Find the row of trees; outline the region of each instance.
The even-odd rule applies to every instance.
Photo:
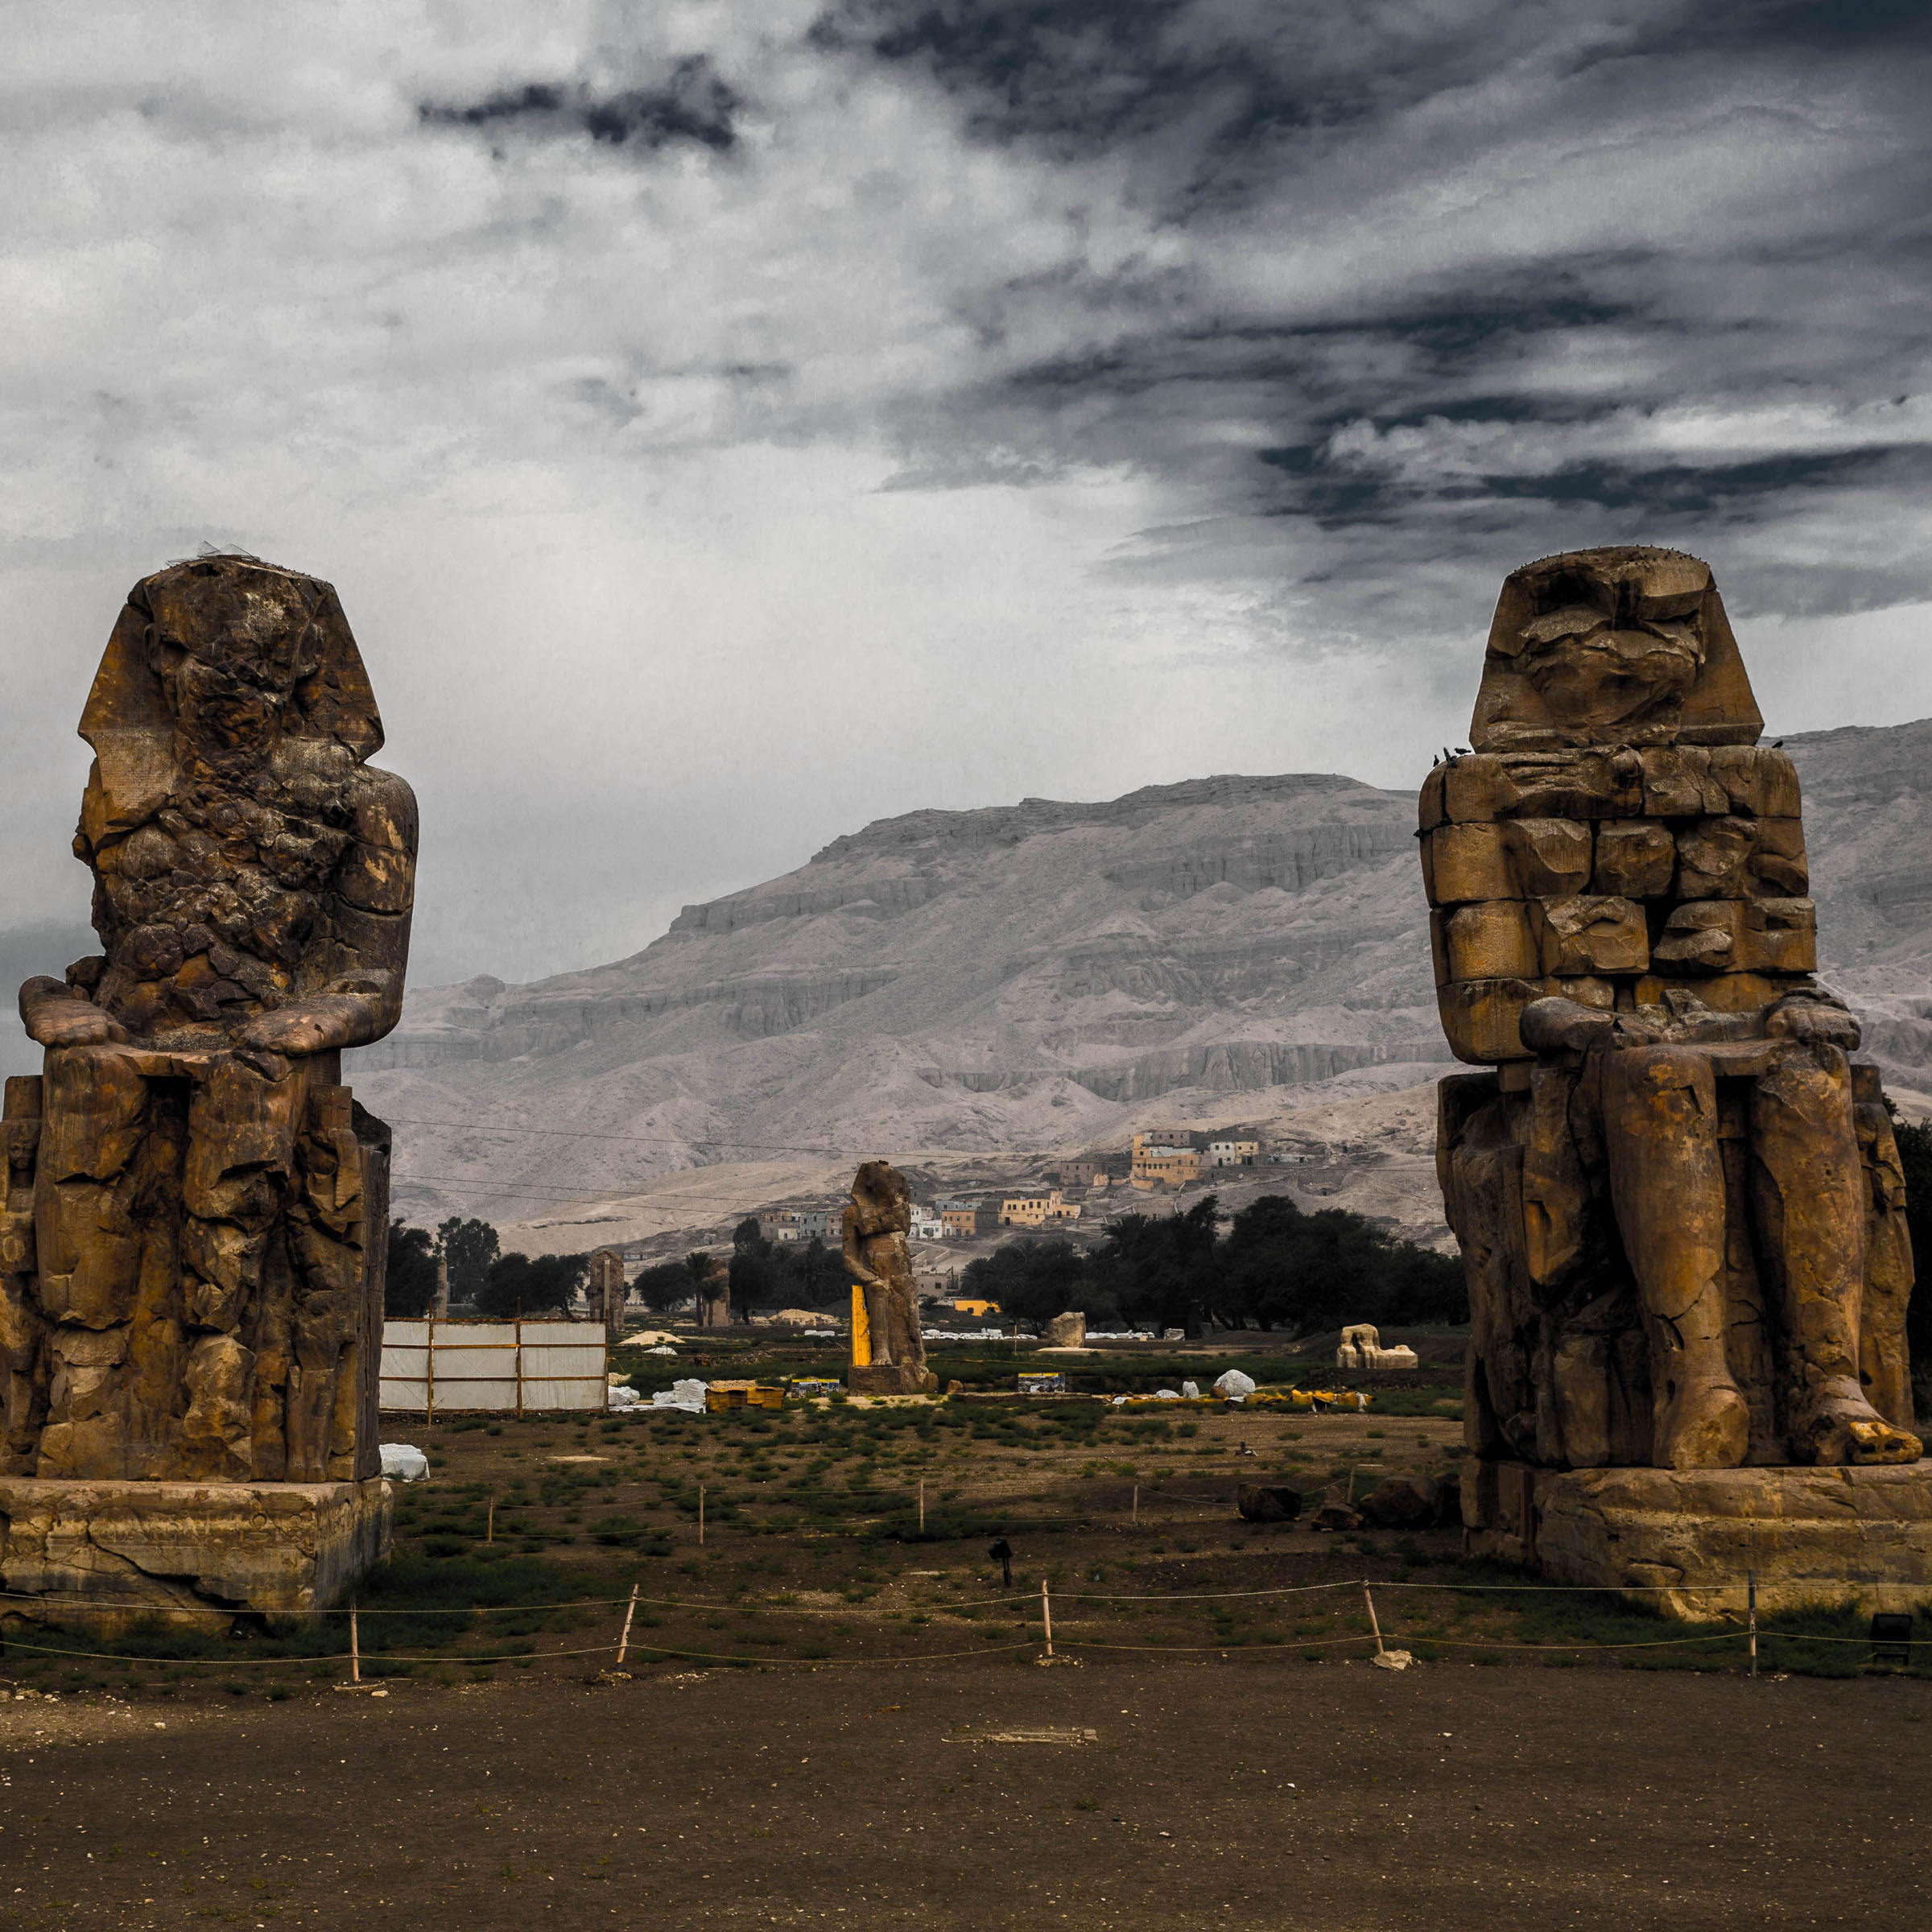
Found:
[[[398,1319],[422,1319],[432,1311],[437,1290],[439,1262],[447,1269],[452,1302],[468,1305],[485,1317],[502,1319],[566,1308],[588,1274],[588,1254],[529,1256],[502,1252],[496,1229],[481,1220],[451,1217],[434,1232],[393,1222],[389,1228],[385,1313]]]
[[[567,1307],[588,1273],[588,1254],[528,1256],[501,1251],[497,1230],[480,1220],[452,1217],[434,1231],[393,1223],[390,1230],[386,1311],[398,1319],[421,1319],[434,1307],[439,1261],[448,1270],[451,1300],[493,1319]],[[838,1307],[844,1301],[848,1286],[840,1254],[815,1239],[800,1246],[774,1245],[762,1236],[755,1216],[738,1224],[726,1268],[731,1314],[741,1320],[756,1310],[786,1307]],[[632,1281],[631,1286],[654,1311],[669,1311],[709,1291],[716,1261],[702,1249],[646,1269]]]
[[[1168,1217],[1128,1215],[1115,1221],[1098,1247],[1084,1252],[1063,1238],[1021,1239],[968,1265],[963,1282],[972,1295],[995,1301],[1006,1314],[1038,1323],[1065,1310],[1080,1310],[1092,1321],[1199,1331],[1205,1326],[1261,1327],[1310,1334],[1355,1320],[1393,1324],[1465,1322],[1469,1315],[1461,1263],[1396,1236],[1360,1215],[1339,1208],[1306,1213],[1286,1195],[1265,1195],[1233,1216],[1224,1234],[1216,1197],[1210,1195],[1185,1212]]]
[[[1351,1319],[1395,1323],[1467,1320],[1467,1298],[1459,1263],[1393,1236],[1363,1216],[1340,1208],[1305,1213],[1286,1195],[1267,1195],[1235,1215],[1224,1232],[1215,1196],[1173,1216],[1126,1216],[1114,1222],[1098,1247],[1084,1251],[1063,1238],[1022,1238],[967,1266],[964,1286],[1023,1320],[1042,1321],[1066,1309],[1081,1309],[1092,1320],[1197,1330],[1206,1325],[1316,1331]],[[448,1269],[452,1301],[496,1319],[567,1307],[587,1274],[588,1255],[503,1253],[495,1229],[481,1220],[451,1217],[433,1232],[397,1224],[390,1228],[386,1312],[418,1319],[434,1306],[439,1261]],[[841,1255],[815,1239],[802,1245],[775,1245],[762,1236],[756,1217],[746,1217],[737,1226],[725,1270],[732,1316],[777,1307],[840,1308],[849,1292]],[[632,1286],[654,1311],[667,1311],[711,1291],[716,1261],[702,1249],[642,1270]],[[1922,1158],[1932,1168],[1932,1134]]]

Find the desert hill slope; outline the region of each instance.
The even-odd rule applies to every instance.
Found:
[[[1413,1090],[1447,1065],[1435,1011],[1410,795],[1331,775],[1204,778],[1090,805],[1030,799],[1009,807],[908,814],[836,840],[791,874],[684,911],[666,935],[629,960],[519,986],[488,978],[411,991],[398,1031],[352,1059],[357,1092],[398,1128],[398,1212],[421,1221],[455,1210],[555,1228],[559,1245],[723,1219],[729,1208],[824,1185],[855,1157],[882,1151],[943,1178],[995,1158],[1118,1143],[1151,1121],[1303,1123],[1316,1144],[1397,1164],[1360,1202],[1419,1232],[1440,1226],[1426,1154],[1430,1109]],[[1801,770],[1827,975],[1869,1016],[1869,1044],[1902,1089],[1932,1087],[1932,722],[1788,739]]]

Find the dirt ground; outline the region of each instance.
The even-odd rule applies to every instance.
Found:
[[[1089,1660],[1065,1669],[990,1657],[946,1666],[698,1672],[660,1666],[605,1686],[534,1678],[452,1689],[398,1682],[380,1698],[317,1690],[278,1704],[14,1699],[0,1706],[0,1926],[33,1932],[229,1926],[497,1928],[760,1926],[1379,1928],[1851,1926],[1864,1932],[1921,1932],[1932,1853],[1932,1685],[1432,1666],[1394,1675],[1360,1663],[1315,1668],[1234,1652],[1225,1660]]]
[[[396,1562],[361,1587],[362,1691],[345,1691],[345,1618],[124,1644],[7,1620],[0,1671],[0,1932],[148,1927],[752,1926],[1432,1928],[1831,1926],[1918,1932],[1932,1862],[1932,1676],[1865,1678],[1867,1647],[1849,1624],[1765,1639],[1765,1675],[1746,1680],[1740,1633],[1693,1633],[1587,1593],[1541,1595],[1462,1560],[1454,1526],[1340,1534],[1240,1521],[1232,1498],[1243,1480],[1319,1490],[1453,1468],[1460,1431],[1437,1390],[1363,1414],[972,1403],[564,1421],[454,1421],[400,1434],[429,1451],[433,1477],[399,1492]],[[1362,1577],[1375,1577],[1384,1630],[1419,1660],[1399,1675],[1371,1667]],[[1051,1585],[1059,1662],[1042,1668],[1041,1580]],[[639,1590],[625,1674],[612,1651],[631,1587]],[[1010,1588],[987,1549],[1003,1533],[1015,1549]]]

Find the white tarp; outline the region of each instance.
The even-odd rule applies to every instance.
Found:
[[[606,1406],[609,1340],[601,1322],[534,1319],[516,1322],[386,1320],[382,1334],[380,1406],[383,1410],[419,1413],[602,1410]]]
[[[429,1472],[427,1459],[422,1451],[411,1445],[382,1443],[379,1447],[381,1472],[383,1476],[408,1482],[427,1477]]]
[[[674,1409],[692,1414],[706,1414],[708,1385],[702,1379],[689,1378],[675,1381],[670,1390],[661,1389],[654,1393],[651,1400],[654,1408]]]

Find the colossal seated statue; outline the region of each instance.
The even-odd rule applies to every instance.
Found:
[[[927,1368],[913,1269],[906,1238],[911,1220],[910,1193],[903,1175],[886,1161],[864,1162],[857,1171],[843,1218],[843,1257],[854,1284],[854,1360],[846,1379],[852,1392],[872,1394],[911,1394],[935,1390],[937,1380]]]
[[[1773,1464],[1903,1463],[1919,1458],[1904,1333],[1913,1276],[1901,1167],[1876,1069],[1852,1063],[1858,1022],[1818,981],[1797,775],[1784,753],[1758,744],[1762,724],[1709,568],[1681,552],[1631,547],[1556,555],[1515,572],[1505,584],[1490,636],[1468,753],[1437,766],[1422,791],[1420,832],[1441,1015],[1457,1057],[1492,1069],[1442,1083],[1437,1162],[1449,1219],[1463,1248],[1474,1320],[1465,1427],[1474,1454],[1555,1469],[1647,1464],[1685,1472]]]
[[[46,1051],[43,1076],[6,1083],[7,1188],[0,1221],[0,1324],[6,1362],[0,1474],[46,1478],[295,1483],[370,1478],[379,1473],[375,1408],[387,1207],[388,1135],[341,1084],[340,1051],[386,1034],[400,1014],[413,895],[417,816],[407,784],[366,764],[383,736],[357,648],[330,585],[244,556],[209,556],[163,569],[130,592],[93,684],[80,729],[95,753],[74,849],[94,873],[93,920],[103,953],[20,989],[22,1020]]]

